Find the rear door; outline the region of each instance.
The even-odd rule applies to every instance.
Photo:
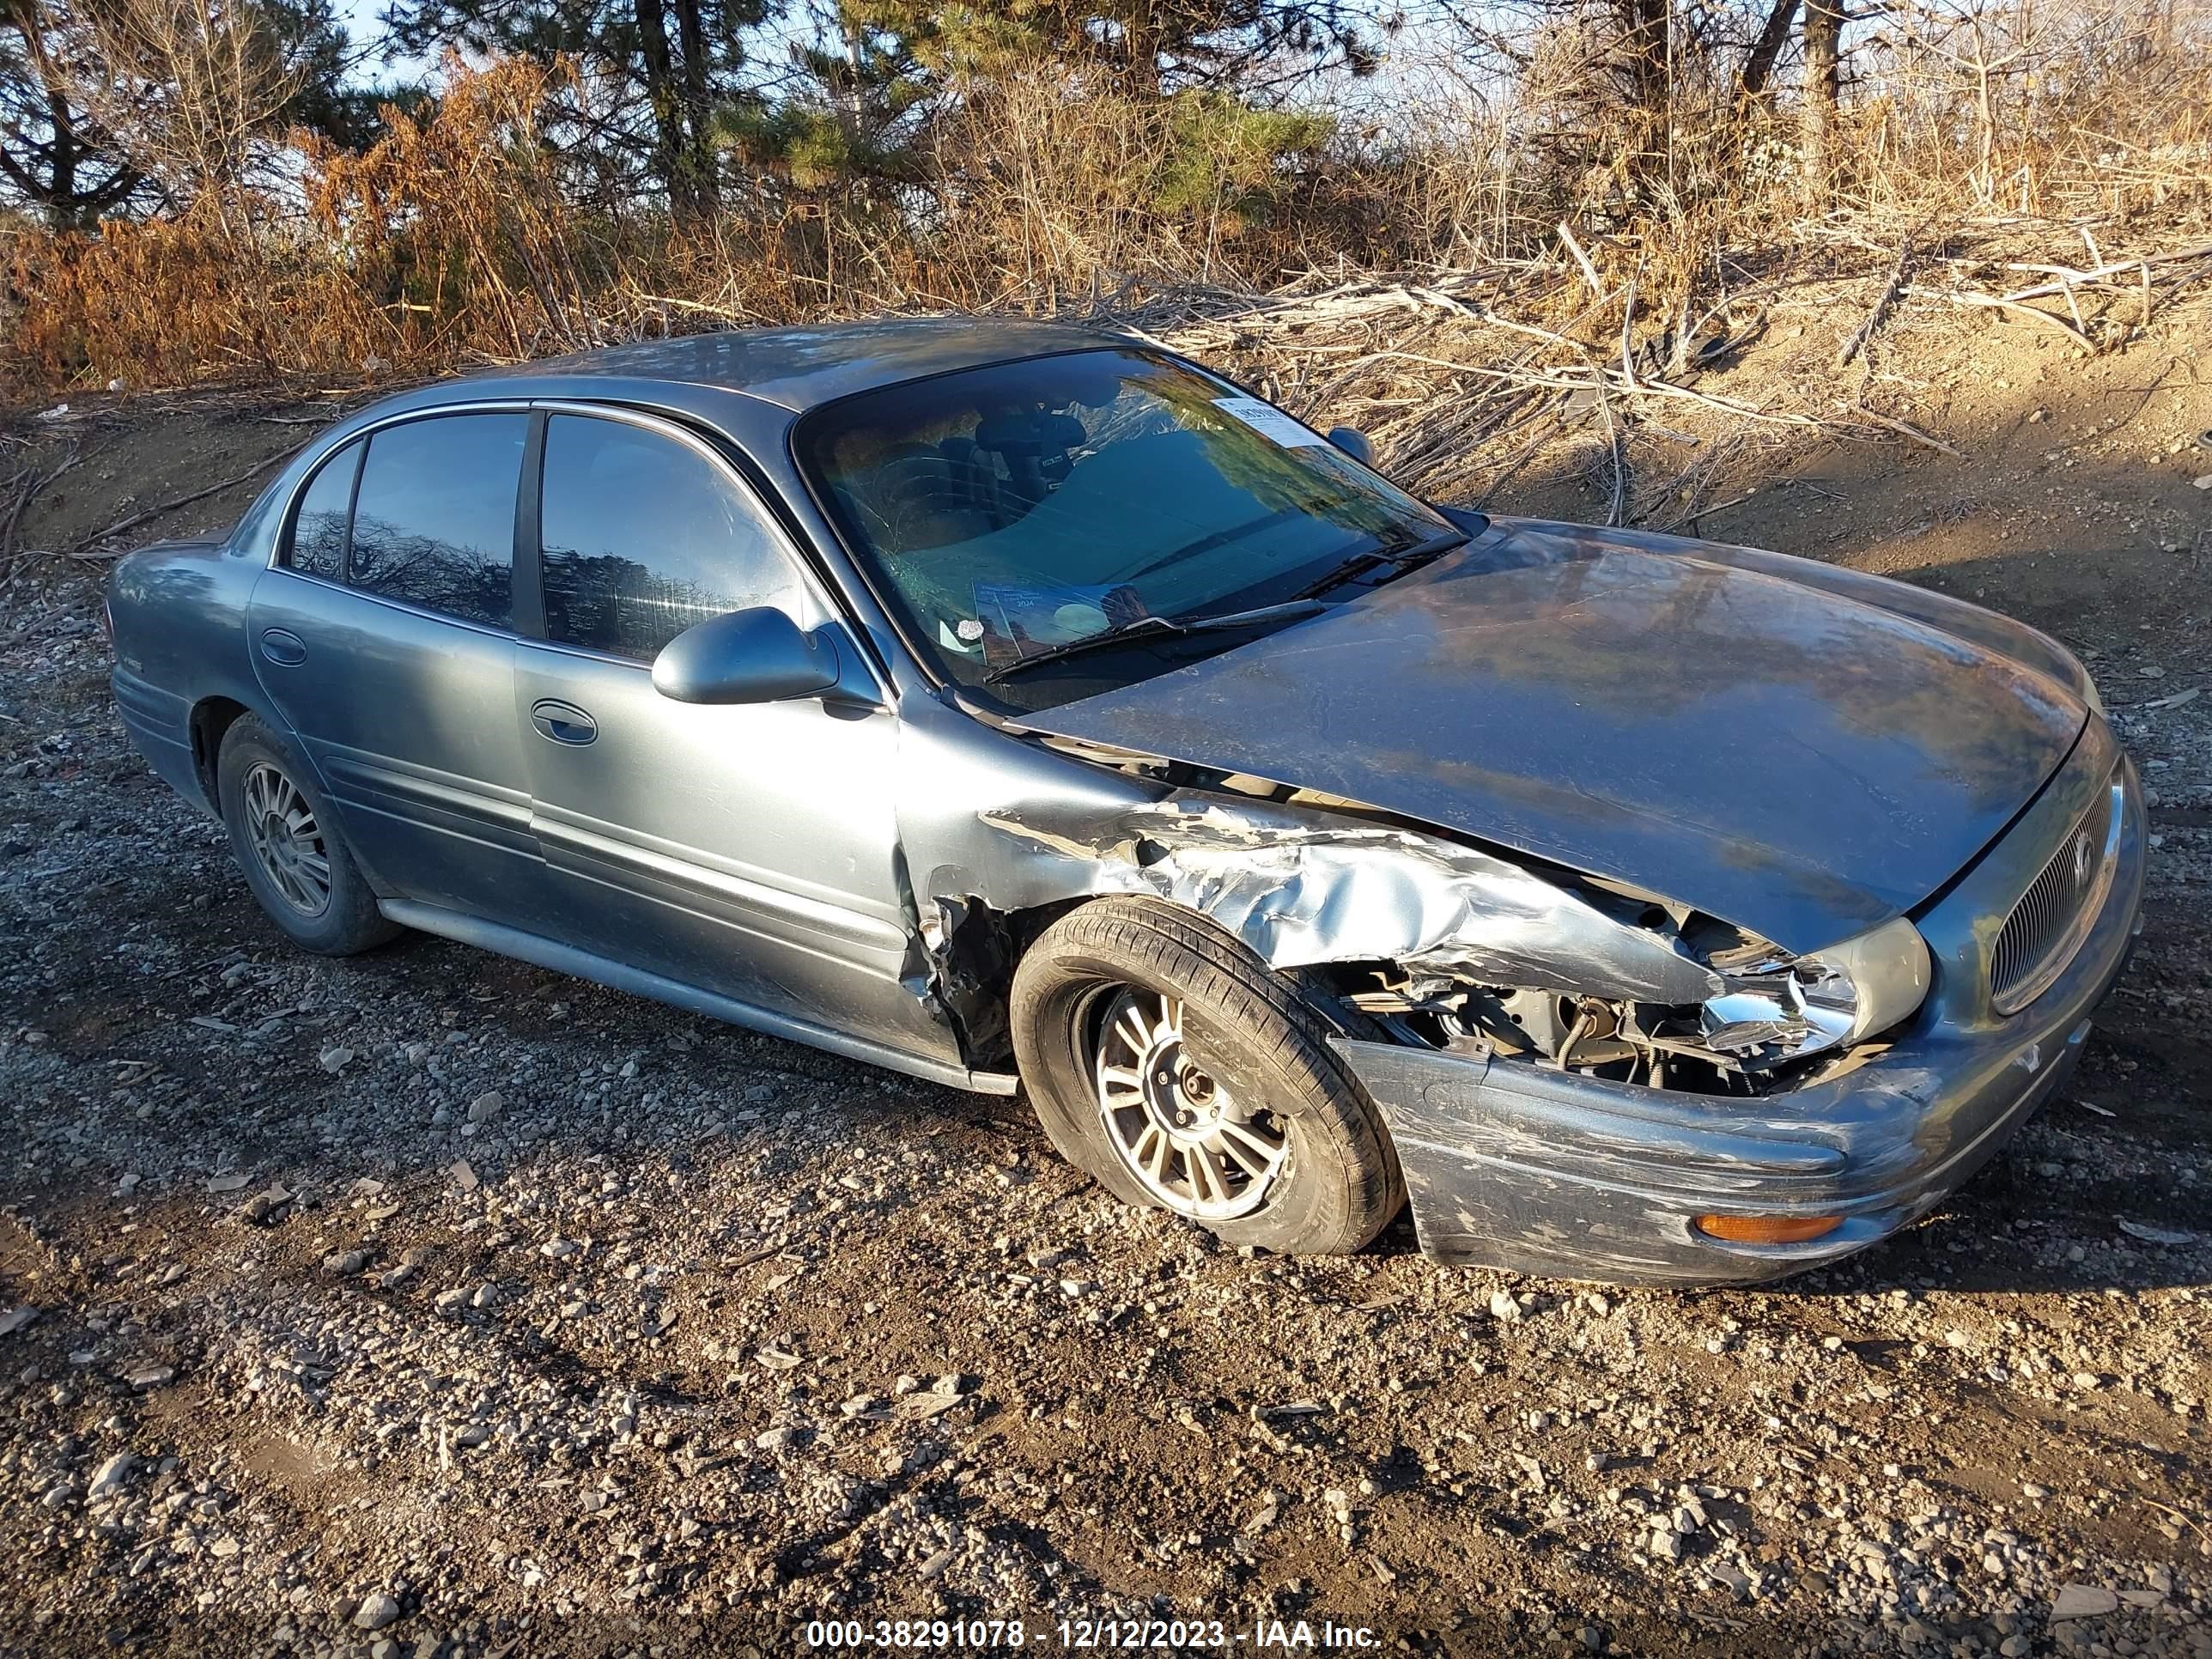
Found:
[[[889,709],[830,706],[817,698],[741,707],[674,702],[653,689],[650,664],[662,646],[693,623],[748,605],[775,605],[811,630],[835,613],[750,490],[721,457],[682,428],[645,416],[551,411],[545,416],[542,492],[523,514],[542,550],[543,638],[518,645],[515,698],[538,840],[561,896],[554,922],[567,942],[764,1010],[949,1060],[953,1044],[901,976],[912,969],[893,808],[896,717]]]
[[[302,742],[358,857],[383,891],[511,922],[531,910],[544,884],[530,833],[527,781],[514,720],[514,569],[517,506],[530,416],[520,408],[434,414],[377,428],[334,454],[308,481],[273,568],[258,582],[248,613],[256,668],[274,706]]]

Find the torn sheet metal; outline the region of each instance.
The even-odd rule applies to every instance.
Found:
[[[1719,977],[1661,933],[1608,914],[1586,898],[1500,859],[1395,827],[1367,824],[1264,803],[1231,804],[1181,794],[1090,825],[1045,823],[1018,811],[984,814],[986,825],[1083,869],[1089,892],[1146,892],[1210,916],[1279,970],[1343,961],[1391,961],[1415,975],[1675,1005],[1699,1002],[1723,988]]]

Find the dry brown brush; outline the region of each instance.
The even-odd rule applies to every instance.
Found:
[[[664,331],[888,310],[968,307],[1236,316],[1224,344],[1270,325],[1255,297],[1285,285],[1304,297],[1383,272],[1389,306],[1450,321],[1419,293],[1540,331],[1518,339],[1486,322],[1519,392],[1582,393],[1610,421],[1614,400],[1692,374],[1713,341],[1741,332],[1781,271],[1861,272],[1883,289],[1869,299],[2032,308],[2093,349],[2115,321],[2113,250],[2170,252],[2212,237],[2212,59],[2202,0],[2148,9],[2129,0],[1956,1],[1895,7],[1850,53],[1855,66],[1811,209],[1802,138],[1787,88],[1747,98],[1729,66],[1687,56],[1631,100],[1605,70],[1607,39],[1571,9],[1536,29],[1509,75],[1480,77],[1402,64],[1382,115],[1351,102],[1268,111],[1235,100],[1133,98],[1066,64],[968,86],[934,116],[896,179],[826,179],[732,156],[723,210],[711,224],[682,228],[653,204],[606,191],[588,167],[592,87],[572,69],[509,59],[477,70],[453,63],[434,114],[386,113],[384,137],[357,155],[302,137],[161,216],[67,234],[0,220],[0,339],[6,379],[21,392],[117,382],[135,389],[213,380],[423,375]],[[2033,276],[1996,269],[1968,283],[1976,249],[1993,236],[2093,279],[2019,301]],[[2136,272],[2141,311],[2197,280],[2186,261]],[[1344,366],[1340,391],[1390,420],[1386,393]],[[1498,404],[1474,428],[1508,433],[1528,408]]]

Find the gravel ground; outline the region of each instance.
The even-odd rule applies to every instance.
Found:
[[[1031,1646],[1079,1645],[1084,1620],[1218,1620],[1235,1650],[1356,1626],[1383,1647],[1443,1651],[2212,1654],[2205,1399],[2212,1170],[2203,1121],[2212,857],[2212,695],[2155,707],[2212,676],[2185,582],[2147,580],[2125,545],[2078,574],[2103,597],[2093,624],[2062,599],[2034,617],[2091,651],[2156,798],[2149,931],[2077,1080],[1950,1207],[1887,1248],[1769,1292],[1606,1292],[1428,1264],[1403,1224],[1358,1259],[1305,1262],[1238,1254],[1170,1219],[1115,1206],[1059,1164],[1022,1103],[958,1096],[427,939],[342,963],[290,952],[251,905],[219,827],[173,798],[125,747],[105,689],[106,652],[80,594],[25,610],[0,659],[0,1651],[428,1656],[796,1651],[818,1620],[1024,1620]]]

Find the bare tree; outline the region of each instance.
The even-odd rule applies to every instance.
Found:
[[[111,136],[111,143],[136,169],[157,184],[178,208],[204,203],[231,235],[245,234],[245,205],[236,188],[252,175],[272,125],[301,89],[306,68],[273,34],[264,17],[234,0],[70,0],[61,27],[80,42],[75,99]]]
[[[1814,212],[1825,210],[1831,202],[1835,167],[1843,18],[1839,0],[1806,0],[1803,24],[1804,80],[1801,119],[1801,153],[1807,207]]]
[[[1799,0],[1773,0],[1764,24],[1746,58],[1739,79],[1740,91],[1748,99],[1763,95],[1796,20]]]

